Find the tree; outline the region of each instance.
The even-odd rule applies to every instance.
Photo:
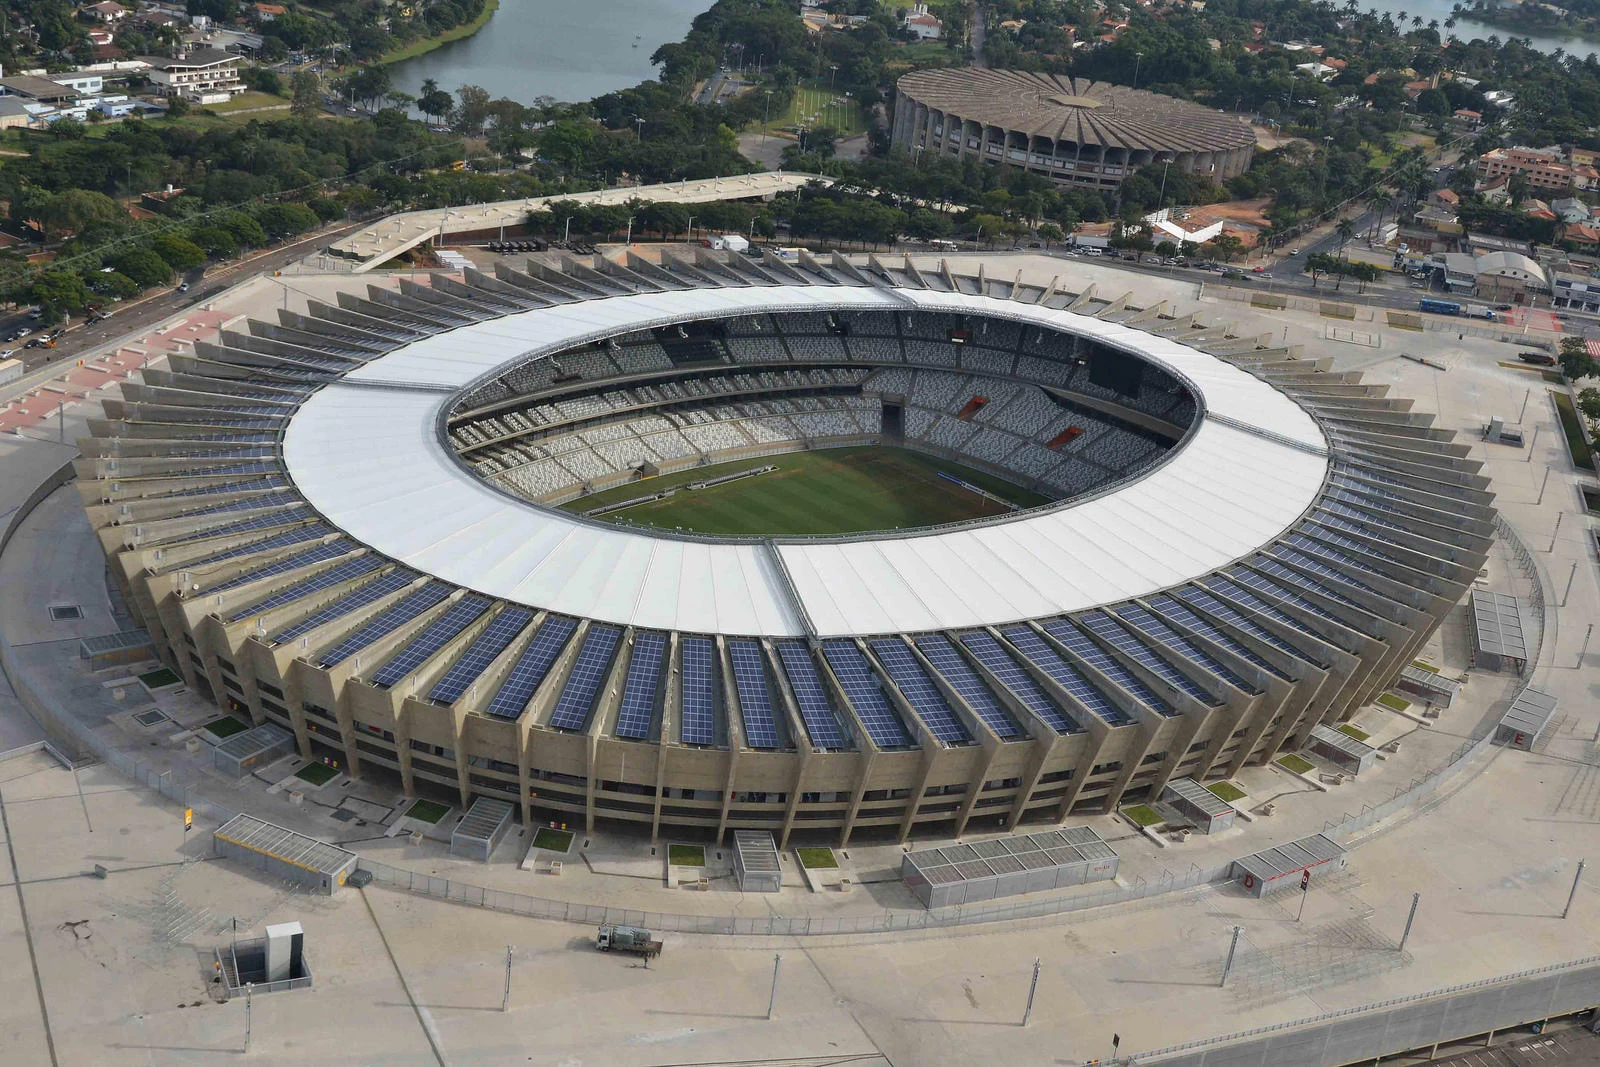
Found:
[[[1564,375],[1570,380],[1576,381],[1583,378],[1600,376],[1600,366],[1590,354],[1584,341],[1580,338],[1570,337],[1563,339],[1560,346],[1559,361]]]
[[[320,80],[317,74],[307,69],[295,73],[293,80],[291,114],[299,118],[308,118],[321,111],[322,97]]]
[[[279,237],[295,235],[312,229],[319,225],[319,219],[313,211],[303,205],[291,203],[270,205],[257,212],[257,220],[267,235]]]
[[[1208,242],[1206,247],[1210,248],[1210,254],[1215,258],[1226,263],[1237,257],[1243,250],[1243,245],[1240,239],[1230,234],[1220,234]]]
[[[427,117],[434,120],[449,114],[453,106],[453,99],[449,93],[441,90],[434,79],[428,78],[423,81],[417,101],[417,107]]]
[[[177,118],[186,115],[190,109],[189,101],[181,96],[170,96],[166,102],[166,115],[170,118]]]
[[[1044,241],[1046,250],[1048,250],[1050,241],[1063,241],[1066,235],[1062,227],[1053,222],[1045,222],[1039,226],[1037,231],[1040,238]]]
[[[238,242],[229,231],[219,226],[196,228],[189,233],[189,240],[202,249],[208,258],[218,259],[234,256],[238,250]]]
[[[362,103],[370,111],[375,102],[383,98],[393,87],[387,66],[373,64],[359,69],[345,80],[344,90],[352,99]]]
[[[94,222],[122,222],[127,216],[112,199],[104,194],[83,189],[70,189],[49,197],[38,209],[36,217],[48,238],[56,238],[65,233],[78,233]]]
[[[1342,259],[1346,243],[1354,236],[1354,225],[1349,219],[1341,218],[1335,226],[1335,232],[1339,239],[1335,269],[1338,270],[1338,260]],[[1336,286],[1336,291],[1342,287],[1343,273],[1341,269]]]
[[[1576,405],[1579,410],[1591,424],[1600,422],[1600,389],[1593,387],[1586,387],[1577,393]]]
[[[172,272],[166,261],[149,249],[136,249],[119,256],[113,264],[119,272],[130,278],[142,289],[166,284],[171,280]]]
[[[173,270],[181,272],[192,270],[203,265],[206,258],[205,253],[200,246],[189,240],[174,234],[162,234],[152,241],[152,250],[166,262]]]
[[[40,305],[45,321],[54,322],[69,314],[82,308],[87,300],[87,289],[80,275],[67,270],[55,269],[42,272],[33,285],[31,295],[34,302]]]
[[[218,226],[229,234],[239,246],[244,248],[261,247],[267,243],[266,233],[259,222],[249,215],[239,212],[233,212],[218,220]]]

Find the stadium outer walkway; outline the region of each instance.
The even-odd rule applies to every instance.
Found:
[[[434,237],[486,231],[501,227],[522,225],[528,214],[561,200],[589,206],[623,205],[632,200],[690,204],[768,196],[794,191],[812,182],[831,183],[832,179],[810,173],[781,171],[644,186],[616,188],[390,215],[328,246],[333,255],[357,262],[353,272],[361,274]]]

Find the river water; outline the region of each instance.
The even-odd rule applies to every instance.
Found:
[[[1451,33],[1463,40],[1486,39],[1493,34],[1503,40],[1514,37],[1528,37],[1535,48],[1545,52],[1552,52],[1558,47],[1575,56],[1582,57],[1592,52],[1600,52],[1600,43],[1579,37],[1548,36],[1524,33],[1467,19],[1458,20],[1453,30],[1445,31],[1443,24],[1451,15],[1454,0],[1359,0],[1362,10],[1374,9],[1396,15],[1402,11],[1406,12],[1408,24],[1412,17],[1421,17],[1424,24],[1435,19],[1440,23],[1439,32],[1443,37]]]
[[[661,44],[683,40],[694,17],[710,7],[712,0],[501,0],[499,9],[477,34],[389,67],[394,88],[417,95],[424,79],[432,77],[447,92],[466,84],[481,86],[494,98],[507,97],[525,104],[544,94],[565,101],[582,101],[637,84],[658,74],[648,58]]]

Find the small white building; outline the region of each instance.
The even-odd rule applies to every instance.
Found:
[[[921,40],[939,40],[942,36],[942,21],[930,13],[926,4],[918,3],[912,11],[905,16],[903,24],[906,29]]]
[[[1153,239],[1158,243],[1164,239],[1198,246],[1220,235],[1223,228],[1223,221],[1216,220],[1194,228],[1190,228],[1188,214],[1180,210],[1175,216],[1171,209],[1164,208],[1143,217],[1143,221],[1151,227]]]

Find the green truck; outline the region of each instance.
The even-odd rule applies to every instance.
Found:
[[[653,938],[649,931],[641,928],[611,924],[602,924],[598,930],[596,940],[597,950],[604,951],[620,950],[642,955],[647,959],[653,959],[661,954],[662,942]]]

